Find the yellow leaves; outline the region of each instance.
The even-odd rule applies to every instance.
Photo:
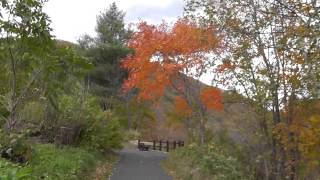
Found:
[[[304,4],[302,8],[302,12],[303,10],[305,14],[306,12],[306,14],[309,13],[311,13],[309,12],[313,9],[312,6],[311,6],[308,4]]]
[[[305,62],[303,56],[297,53],[293,53],[291,56],[291,58],[294,64],[303,64]]]
[[[230,27],[231,29],[236,30],[240,28],[240,24],[241,24],[240,20],[233,18],[234,19],[229,19],[226,24],[226,25]]]
[[[311,117],[307,119],[307,124],[310,126],[301,128],[301,133],[299,139],[301,141],[299,144],[299,149],[302,153],[304,157],[310,161],[312,161],[316,160],[320,161],[319,153],[320,149],[320,115],[314,115],[316,116],[311,116]]]
[[[289,78],[289,82],[293,85],[291,86],[297,88],[301,85],[301,82],[299,78],[301,77],[295,74],[293,76],[292,74]]]
[[[285,123],[279,123],[274,127],[273,131],[273,135],[285,148],[286,149],[288,148],[289,140],[288,133],[289,135],[289,129]]]
[[[318,165],[317,161],[320,162],[320,156],[318,152],[320,152],[320,101],[313,101],[309,102],[303,102],[295,104],[294,112],[293,116],[290,122],[283,122],[279,123],[274,127],[273,132],[274,137],[279,141],[287,152],[290,153],[290,149],[291,150],[297,147],[301,155],[301,159],[308,162],[309,167],[310,166]]]

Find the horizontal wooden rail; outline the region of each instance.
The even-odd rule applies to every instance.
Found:
[[[161,140],[157,141],[156,140],[150,141],[141,141],[139,138],[138,143],[138,149],[142,151],[148,151],[152,146],[152,150],[156,150],[170,152],[168,151],[173,150],[179,147],[183,147],[184,145],[184,141],[170,141],[166,140],[166,141]],[[153,145],[150,145],[151,144]]]

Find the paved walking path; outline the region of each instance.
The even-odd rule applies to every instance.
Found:
[[[142,151],[132,149],[128,150],[122,150],[120,153],[120,157],[119,161],[116,165],[110,180],[172,180],[172,178],[168,176],[162,168],[160,162],[166,158],[166,156],[163,152],[151,151],[146,152]]]

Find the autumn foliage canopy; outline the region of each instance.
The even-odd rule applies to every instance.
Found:
[[[129,71],[129,76],[123,86],[125,91],[135,88],[139,89],[138,98],[144,100],[153,100],[157,99],[163,95],[166,88],[170,87],[177,76],[182,73],[187,74],[191,71],[195,76],[198,72],[202,72],[206,67],[206,60],[205,56],[210,53],[219,51],[222,37],[217,36],[214,27],[201,27],[195,23],[185,19],[179,19],[171,28],[164,22],[157,26],[149,25],[145,22],[142,22],[137,25],[138,30],[129,42],[129,47],[135,50],[135,53],[123,60],[122,66]],[[221,93],[216,89],[212,89],[208,88],[202,98],[216,98],[221,99]],[[206,103],[211,108],[220,108],[221,105]],[[179,102],[185,106],[187,105],[180,99]],[[213,102],[221,102],[220,100]],[[213,93],[212,96],[208,94]]]

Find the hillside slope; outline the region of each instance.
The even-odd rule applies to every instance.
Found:
[[[242,96],[234,91],[228,91],[222,90],[223,94],[224,110],[220,112],[214,111],[210,112],[210,116],[208,119],[207,129],[211,132],[212,136],[221,136],[222,134],[232,141],[243,144],[254,141],[252,134],[256,132],[258,125],[256,120],[257,116],[253,109],[250,105],[246,103],[246,99]],[[174,108],[174,97],[179,94],[173,89],[169,88],[158,104],[154,105],[153,110],[156,115],[156,125],[153,125],[147,133],[143,134],[143,138],[148,139],[151,137],[156,139],[183,140],[187,140],[188,135],[188,131],[186,126],[184,122],[173,122],[168,116]],[[193,89],[200,90],[209,86],[191,78],[187,78]],[[191,128],[197,128],[196,126]]]

